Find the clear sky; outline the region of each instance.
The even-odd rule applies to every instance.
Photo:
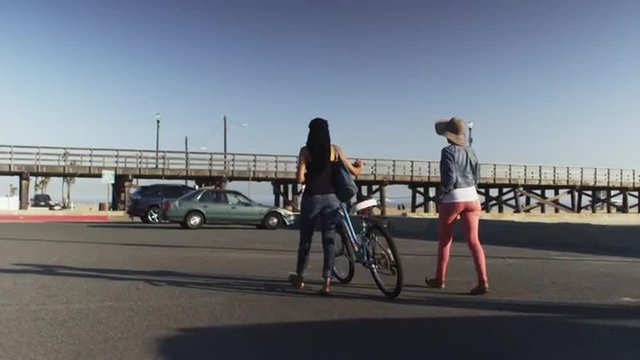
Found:
[[[160,148],[182,150],[185,135],[193,147],[223,151],[222,119],[225,114],[231,123],[246,123],[250,126],[229,128],[230,152],[296,154],[306,139],[308,121],[317,115],[330,120],[332,139],[354,157],[437,160],[444,141],[432,132],[435,119],[459,116],[474,123],[474,146],[482,162],[638,168],[638,136],[640,132],[640,1],[630,0],[505,0],[501,1],[357,0],[201,0],[176,0],[43,1],[0,0],[0,144],[100,147],[155,149],[155,113],[161,113]]]

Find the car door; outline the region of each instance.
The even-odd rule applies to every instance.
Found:
[[[232,222],[237,223],[243,223],[256,224],[261,222],[264,215],[264,210],[257,206],[248,198],[241,194],[232,192],[228,192],[227,197],[229,205],[229,216]]]
[[[198,199],[200,209],[205,213],[206,221],[208,223],[225,223],[229,222],[229,205],[223,192],[216,190],[206,190]]]

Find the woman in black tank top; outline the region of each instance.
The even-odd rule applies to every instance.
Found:
[[[300,220],[300,238],[296,273],[291,275],[289,279],[295,287],[300,289],[304,287],[304,277],[308,262],[312,238],[317,218],[321,220],[323,250],[324,256],[322,275],[324,280],[321,294],[330,295],[330,283],[335,261],[335,244],[334,240],[338,209],[340,202],[336,196],[333,181],[333,165],[335,161],[342,161],[345,166],[352,174],[358,176],[364,163],[357,159],[352,165],[339,146],[331,145],[328,122],[320,118],[315,118],[309,124],[309,132],[306,146],[301,149],[298,160],[297,177],[298,182],[304,184],[305,188],[302,198]]]

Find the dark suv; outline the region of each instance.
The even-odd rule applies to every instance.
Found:
[[[32,200],[31,203],[31,207],[45,207],[49,208],[52,204],[51,197],[47,194],[36,194]]]
[[[130,202],[126,213],[133,217],[139,217],[145,223],[157,223],[161,221],[160,212],[161,205],[166,201],[174,200],[191,191],[196,189],[185,185],[169,184],[153,184],[155,185],[142,186],[130,195]]]

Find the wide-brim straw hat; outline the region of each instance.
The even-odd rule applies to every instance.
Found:
[[[437,134],[445,137],[455,144],[462,146],[466,146],[467,144],[466,128],[467,126],[464,120],[460,118],[454,117],[448,120],[440,120],[435,123],[435,130]]]

